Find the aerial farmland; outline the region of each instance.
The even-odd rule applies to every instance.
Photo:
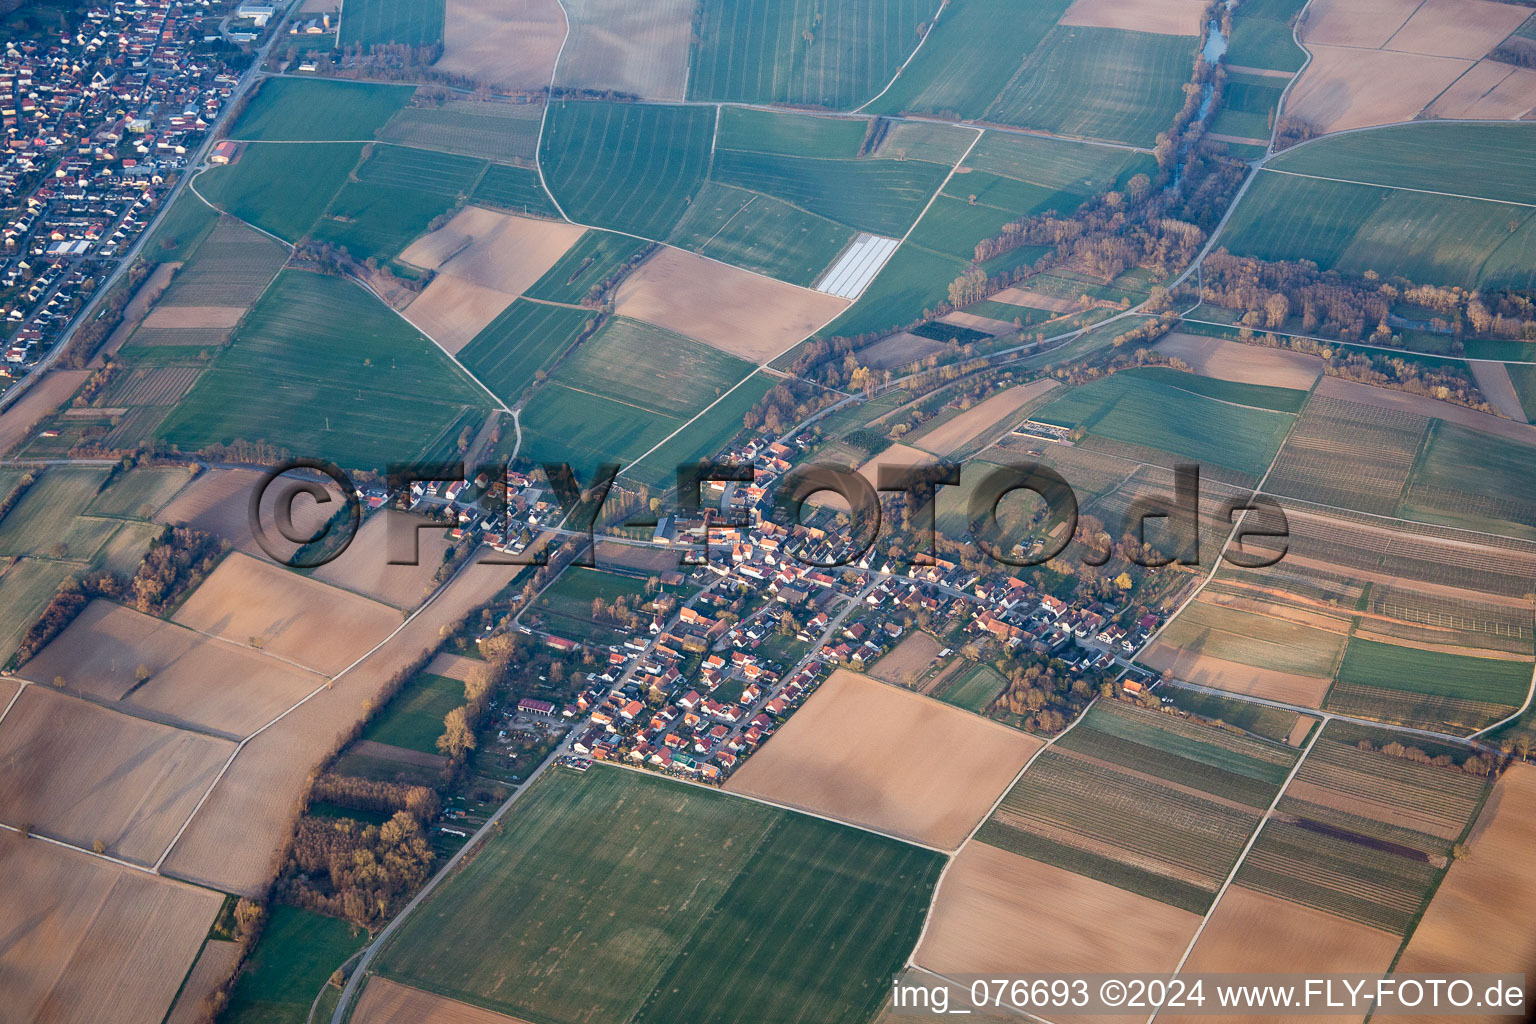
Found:
[[[1321,976],[1499,975],[1512,1000],[1536,964],[1535,891],[1520,856],[1536,833],[1536,19],[1525,0],[383,0],[0,5],[0,685],[0,1018],[141,1024],[857,1024],[919,1020],[1291,1020],[1302,1008],[1034,1004],[1034,977],[1141,977],[1172,988],[1248,973],[1295,989]],[[1391,1004],[1329,1005],[1339,1020],[1408,1020]]]

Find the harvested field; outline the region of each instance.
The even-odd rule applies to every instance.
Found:
[[[1189,36],[1201,32],[1203,4],[1198,0],[1075,0],[1058,21],[1060,25],[1100,27],[1170,35]]]
[[[857,356],[860,364],[876,370],[893,369],[917,362],[932,354],[942,352],[946,346],[944,342],[908,333],[902,332],[884,338],[858,351]]]
[[[843,299],[782,282],[674,248],[663,247],[621,283],[615,295],[616,313],[653,323],[760,365],[771,360],[821,328],[850,305]]]
[[[404,262],[515,295],[523,293],[543,276],[580,238],[585,230],[572,224],[519,217],[477,207],[464,207],[445,226],[415,242],[400,256]]]
[[[1016,287],[1009,287],[991,297],[995,300],[1011,305],[1030,307],[1057,313],[1067,313],[1078,309],[1080,305],[1077,299],[1064,297]]]
[[[1336,377],[1326,377],[1318,386],[1317,395],[1352,402],[1379,409],[1403,412],[1425,417],[1431,417],[1498,437],[1536,446],[1536,426],[1513,422],[1463,406],[1401,391],[1377,387]]]
[[[187,974],[220,907],[222,894],[156,877],[82,854],[0,832],[0,869],[6,880],[6,898],[0,902],[0,933],[8,937],[0,966],[0,1003],[14,1020],[97,1021],[107,1019],[124,1024],[160,1024]]]
[[[1284,112],[1303,119],[1321,132],[1335,132],[1362,127],[1410,120],[1472,65],[1467,60],[1341,46],[1309,44],[1314,58],[1288,96]]]
[[[176,306],[160,305],[144,320],[144,326],[153,329],[209,328],[216,329],[227,329],[235,327],[246,312],[246,307],[226,306]]]
[[[1304,42],[1311,44],[1328,44],[1375,49],[1381,47],[1403,24],[1419,5],[1419,0],[1319,0],[1309,10],[1305,24],[1300,34]]]
[[[515,575],[516,567],[482,566],[463,571],[437,598],[359,665],[337,678],[333,687],[323,691],[246,745],[169,855],[163,868],[167,873],[243,895],[262,889],[276,867],[274,860],[290,832],[295,802],[307,774],[333,747],[360,716],[360,703],[376,697],[389,678],[440,639],[440,627],[456,621],[499,591]]]
[[[1304,390],[1310,389],[1322,372],[1321,358],[1291,351],[1244,344],[1213,337],[1174,332],[1167,335],[1154,346],[1157,352],[1180,359],[1186,363],[1199,375],[1232,382]]]
[[[1400,943],[1399,936],[1238,886],[1228,888],[1181,971],[1188,974],[1219,973],[1288,972],[1300,974],[1379,973],[1390,963]],[[1170,1021],[1279,1022],[1293,1018],[1247,1014],[1239,1016],[1183,1016],[1175,1013],[1157,1015]],[[1328,1016],[1319,1020],[1360,1020],[1362,1015]]]
[[[36,686],[26,687],[0,725],[0,820],[13,825],[30,824],[38,831],[87,848],[99,840],[113,856],[152,865],[164,850],[235,747],[232,742],[145,721]]]
[[[29,436],[33,428],[68,400],[91,374],[91,370],[52,370],[0,413],[0,454],[6,453]]]
[[[360,740],[353,743],[348,749],[348,754],[354,754],[367,759],[391,761],[437,771],[444,769],[448,762],[445,756],[369,740]]]
[[[599,568],[619,568],[653,574],[679,570],[679,553],[676,549],[640,546],[599,540],[596,545],[595,562]]]
[[[21,669],[26,677],[41,684],[62,676],[68,689],[106,702],[121,701],[169,720],[184,722],[238,736],[249,735],[325,682],[321,676],[241,646],[214,640],[195,632],[100,599],[91,603],[64,631]],[[141,666],[151,673],[142,683],[137,678]]]
[[[979,842],[971,842],[951,861],[938,890],[923,937],[913,957],[915,964],[945,974],[1087,973],[1112,971],[1170,973],[1200,924],[1202,916]]]
[[[425,518],[404,512],[387,509],[368,518],[349,547],[336,559],[313,571],[312,576],[319,581],[355,592],[400,609],[414,609],[431,592],[434,574],[442,562],[448,543],[448,530],[435,527],[416,531],[415,526],[428,523]],[[414,553],[418,565],[389,564],[392,559],[409,559]]]
[[[1330,678],[1303,675],[1246,665],[1174,647],[1160,639],[1141,652],[1137,660],[1155,671],[1171,671],[1177,679],[1238,693],[1312,707],[1320,707],[1331,682]]]
[[[1013,323],[963,311],[954,311],[943,316],[935,323],[944,324],[989,334],[995,337],[1015,333],[1019,329]]]
[[[935,661],[942,646],[930,633],[914,629],[897,646],[879,660],[869,674],[883,681],[907,687],[911,687],[928,669]]]
[[[240,644],[248,643],[272,654],[289,659],[327,675],[335,675],[384,639],[400,622],[399,613],[394,609],[303,577],[274,564],[236,552],[229,555],[172,617],[176,623]]]
[[[1050,379],[1041,379],[994,394],[963,412],[913,439],[912,444],[940,456],[948,456],[993,433],[1016,413],[1035,400],[1056,388],[1059,383]]]
[[[1484,59],[1475,65],[1429,105],[1424,112],[1426,116],[1446,119],[1467,118],[1498,120],[1518,118],[1536,107],[1536,71]]]
[[[1536,767],[1520,763],[1508,769],[1497,783],[1468,841],[1469,855],[1453,864],[1396,966],[1401,973],[1427,973],[1473,971],[1528,973],[1536,962],[1536,936],[1529,924],[1536,918],[1536,892],[1525,877],[1528,853],[1536,844]],[[1508,1020],[1504,1017],[1464,1017],[1468,1020]],[[1378,1015],[1373,1020],[1412,1020]]]
[[[959,846],[1041,743],[1027,735],[846,670],[838,670],[762,750],[747,761],[729,780],[728,790],[759,796],[949,849]]]
[[[370,978],[350,1019],[358,1024],[524,1024],[517,1019],[469,1004],[406,986],[376,976]]]
[[[187,525],[223,538],[235,548],[259,558],[266,557],[252,535],[249,526],[248,508],[250,497],[262,479],[261,472],[245,469],[210,469],[200,474],[154,517],[157,522],[178,525]],[[311,504],[295,502],[295,522],[300,528],[312,525],[301,514]],[[284,555],[290,555],[292,550],[283,550]]]
[[[204,1019],[204,1003],[234,971],[240,960],[240,948],[238,943],[230,941],[209,940],[205,945],[185,983],[165,1024],[201,1024]]]
[[[173,277],[183,264],[179,262],[166,262],[158,265],[143,282],[124,308],[121,322],[90,362],[90,369],[96,369],[103,365],[106,357],[116,354],[141,323],[153,305],[166,290]],[[202,206],[201,200],[192,194],[191,200]]]
[[[440,274],[403,312],[410,323],[450,354],[456,355],[466,347],[511,304],[515,296],[462,279]]]
[[[558,0],[447,0],[444,29],[444,51],[434,67],[438,70],[517,90],[536,91],[548,88],[566,31],[566,20]]]
[[[1525,21],[1530,12],[1520,6],[1489,0],[1425,0],[1383,45],[1383,49],[1429,55],[1479,60],[1491,51]]]
[[[555,79],[558,87],[627,93],[646,99],[684,100],[688,73],[690,37],[695,7],[695,0],[566,0],[565,6],[570,18],[570,31]]]

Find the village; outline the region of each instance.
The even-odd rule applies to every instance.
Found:
[[[239,88],[240,70],[251,61],[218,31],[220,5],[204,0],[138,0],[90,6],[74,35],[9,41],[0,62],[0,112],[6,144],[0,160],[0,317],[5,345],[0,384],[8,389],[51,350],[95,292],[113,280]]]
[[[766,514],[774,485],[815,446],[811,433],[781,440],[754,436],[725,451],[725,461],[754,467],[752,483],[704,482],[704,513],[693,520],[654,515],[655,528],[599,534],[594,568],[569,567],[564,572],[626,581],[646,572],[643,604],[623,605],[635,626],[628,628],[597,599],[586,621],[541,615],[542,600],[524,608],[504,626],[486,626],[477,640],[482,647],[510,629],[541,646],[524,683],[536,674],[541,694],[519,693],[498,710],[498,742],[535,728],[563,738],[568,767],[592,760],[615,761],[719,785],[772,736],[836,668],[870,672],[906,639],[923,632],[935,637],[934,665],[951,663],[962,646],[975,662],[1056,665],[1066,684],[1092,696],[1115,691],[1151,702],[1152,675],[1129,660],[1154,635],[1162,619],[1126,603],[1064,601],[1009,573],[1007,564],[980,573],[938,557],[929,564],[901,564],[883,557],[878,545],[855,555],[835,514],[820,509],[791,537]],[[475,487],[465,481],[414,484],[398,503],[437,521],[453,545],[484,546],[502,555],[523,556],[538,538],[584,543],[587,534],[561,528],[562,507],[538,475],[508,470],[503,504],[501,487]],[[388,504],[387,491],[375,484],[358,491],[370,511]],[[559,686],[548,686],[542,662],[563,662]],[[1004,713],[994,716],[1032,732],[1036,722]],[[642,554],[653,569],[639,570],[623,552]]]

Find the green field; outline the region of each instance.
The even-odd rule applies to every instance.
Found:
[[[166,213],[155,231],[151,242],[143,251],[144,258],[155,263],[184,261],[212,228],[218,219],[217,212],[199,196],[189,190],[182,193]]]
[[[312,1003],[332,973],[367,942],[367,933],[344,921],[293,907],[274,904],[264,931],[237,980],[227,1009],[219,1020],[242,1024],[306,1024]]]
[[[422,672],[410,680],[364,729],[359,739],[430,753],[437,753],[436,741],[444,730],[444,718],[451,710],[466,703],[464,682],[443,676]]]
[[[661,491],[667,490],[676,484],[676,467],[715,455],[742,430],[744,415],[778,383],[778,379],[759,371],[721,400],[675,437],[663,444],[641,462],[626,469],[627,475]]]
[[[446,0],[348,0],[340,21],[338,43],[343,48],[357,47],[366,52],[377,46],[395,44],[417,47],[431,46],[443,40]]]
[[[614,643],[623,638],[621,632],[595,620],[592,613],[593,600],[600,599],[610,605],[622,597],[632,612],[637,612],[646,601],[645,582],[635,578],[601,570],[575,566],[562,573],[538,598],[529,609],[529,615],[542,623],[542,628],[554,633],[594,643],[601,643],[611,638]]]
[[[751,364],[652,325],[615,317],[557,368],[553,376],[537,390],[522,412],[524,446],[520,454],[534,461],[569,462],[585,475],[593,466],[606,461],[628,462],[637,459],[751,372]]]
[[[890,978],[913,946],[943,858],[922,849],[825,821],[659,778],[599,765],[580,775],[559,769],[536,784],[499,834],[399,929],[377,958],[376,971],[392,979],[544,1024],[583,1024],[602,1021],[866,1021],[878,1010]]]
[[[1536,500],[1528,484],[1536,472],[1536,448],[1444,421],[1433,421],[1403,497],[1400,515],[1433,523],[1527,538],[1536,538]]]
[[[1186,606],[1161,635],[1161,641],[1178,648],[1220,659],[1278,671],[1324,678],[1330,678],[1345,641],[1343,635],[1244,610],[1197,601]]]
[[[558,212],[540,180],[537,171],[524,168],[494,164],[489,167],[470,197],[472,203],[529,215],[557,218]]]
[[[1262,737],[1279,742],[1287,738],[1299,717],[1297,713],[1244,700],[1224,697],[1176,687],[1158,691],[1172,700],[1175,707],[1188,712],[1233,726]]]
[[[938,5],[929,0],[704,0],[695,30],[688,84],[689,99],[757,103],[772,103],[846,109],[872,99],[887,84],[918,43],[917,27],[932,16]]]
[[[1517,707],[1522,704],[1531,684],[1533,668],[1530,662],[1507,661],[1423,650],[1357,638],[1349,641],[1338,675],[1339,681],[1407,693],[1454,698]]]
[[[542,278],[527,290],[526,297],[553,302],[579,304],[592,288],[609,276],[621,265],[647,247],[645,241],[602,231],[587,231],[577,242]]]
[[[868,332],[885,331],[911,323],[948,299],[948,285],[966,271],[966,262],[951,256],[942,255],[909,243],[902,246],[890,259],[854,305],[824,330],[825,335],[850,337]]]
[[[196,178],[195,187],[210,202],[237,217],[290,242],[296,242],[310,231],[359,161],[362,146],[353,143],[301,145],[249,145],[237,163],[208,170]]]
[[[578,222],[624,231],[652,239],[665,238],[687,210],[689,201],[699,192],[709,168],[710,147],[716,113],[711,108],[599,102],[558,102],[550,106],[540,159],[550,189],[570,217]]]
[[[1296,389],[1231,382],[1165,367],[1141,367],[1130,371],[1136,378],[1169,386],[1182,391],[1215,399],[1227,403],[1286,413],[1300,413],[1308,398],[1308,392]]]
[[[990,666],[979,664],[969,664],[947,687],[939,698],[944,702],[981,715],[1006,685],[1006,680]]]
[[[948,167],[921,161],[857,160],[833,160],[720,150],[715,153],[712,177],[715,181],[780,199],[818,215],[868,232],[900,238],[916,219],[948,173]]]
[[[1518,203],[1536,203],[1536,167],[1528,157],[1536,143],[1536,124],[1476,124],[1427,122],[1390,127],[1324,139],[1291,149],[1267,165],[1275,169],[1402,188],[1415,188]]]
[[[1304,6],[1306,0],[1246,0],[1234,14],[1232,30],[1225,58],[1228,65],[1286,71],[1294,71],[1301,68],[1306,55],[1293,39],[1291,21]]]
[[[814,283],[839,253],[857,236],[853,228],[805,211],[779,199],[710,181],[705,185],[667,241],[721,261],[806,287]]]
[[[1284,438],[1293,418],[1286,414],[1232,405],[1178,388],[1162,380],[1147,377],[1136,371],[1126,371],[1076,387],[1034,414],[1035,419],[1095,434],[1112,440],[1143,446],[1227,468],[1256,478],[1263,475]]]
[[[1038,4],[1020,5],[1009,0],[951,0],[917,54],[885,93],[871,105],[872,112],[890,114],[912,112],[966,119],[980,119],[1026,59],[1033,52],[1069,5],[1069,0],[1053,0]]]
[[[299,271],[285,271],[247,317],[234,340],[160,427],[164,438],[188,452],[218,442],[263,440],[304,456],[326,458],[349,467],[381,467],[418,458],[447,456],[463,426],[482,422],[489,400],[435,347],[399,317],[351,282]]]
[[[1273,125],[1272,120],[1285,84],[1285,80],[1270,77],[1233,74],[1227,80],[1219,111],[1212,120],[1210,131],[1215,133],[1268,141]]]
[[[465,101],[450,101],[440,106],[406,108],[399,111],[378,135],[381,140],[449,153],[507,162],[533,160],[536,156],[538,134],[543,114],[542,103],[496,103]]]
[[[832,118],[800,113],[725,106],[721,111],[715,142],[717,149],[828,159],[855,159],[870,123],[867,119]]]
[[[1058,26],[1050,32],[985,114],[988,120],[1069,135],[1151,147],[1157,134],[1169,126],[1184,102],[1183,84],[1190,80],[1198,39],[1193,36],[1171,36],[1103,28]]]
[[[1260,175],[1239,204],[1219,242],[1235,254],[1269,260],[1312,260],[1323,268],[1359,274],[1371,269],[1384,276],[1403,276],[1414,282],[1473,287],[1529,287],[1536,279],[1536,231],[1529,208],[1269,172]]]
[[[357,260],[375,258],[387,261],[402,252],[415,238],[426,232],[432,220],[453,210],[472,190],[487,166],[483,160],[391,145],[378,145],[334,198],[313,233],[315,238],[344,248]]]
[[[376,85],[332,80],[271,77],[265,80],[231,130],[230,137],[239,140],[284,141],[364,141],[373,139],[394,114],[408,104],[415,90],[412,86]]]
[[[512,403],[534,382],[536,372],[548,370],[555,360],[574,343],[597,312],[540,303],[519,299],[505,310],[458,354],[459,360],[505,402]]]
[[[1536,365],[1506,365],[1506,369],[1528,419],[1536,422]]]
[[[8,565],[0,576],[0,661],[8,659],[15,651],[22,638],[54,596],[60,587],[79,567],[69,563],[24,557]]]
[[[84,513],[109,475],[107,466],[55,466],[43,472],[0,522],[0,556],[38,555],[89,560],[117,527],[117,520],[85,517]]]
[[[99,493],[84,510],[86,514],[96,516],[148,519],[166,505],[177,492],[193,478],[186,469],[178,467],[143,467],[119,474],[107,489]]]

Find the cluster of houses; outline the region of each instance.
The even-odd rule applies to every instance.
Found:
[[[134,0],[85,8],[73,32],[39,40],[0,40],[0,118],[4,131],[4,150],[0,154],[0,326],[5,336],[4,373],[16,376],[47,351],[90,296],[84,285],[100,284],[141,235],[176,176],[228,102],[239,81],[223,53],[209,46],[204,16],[210,0]]]

